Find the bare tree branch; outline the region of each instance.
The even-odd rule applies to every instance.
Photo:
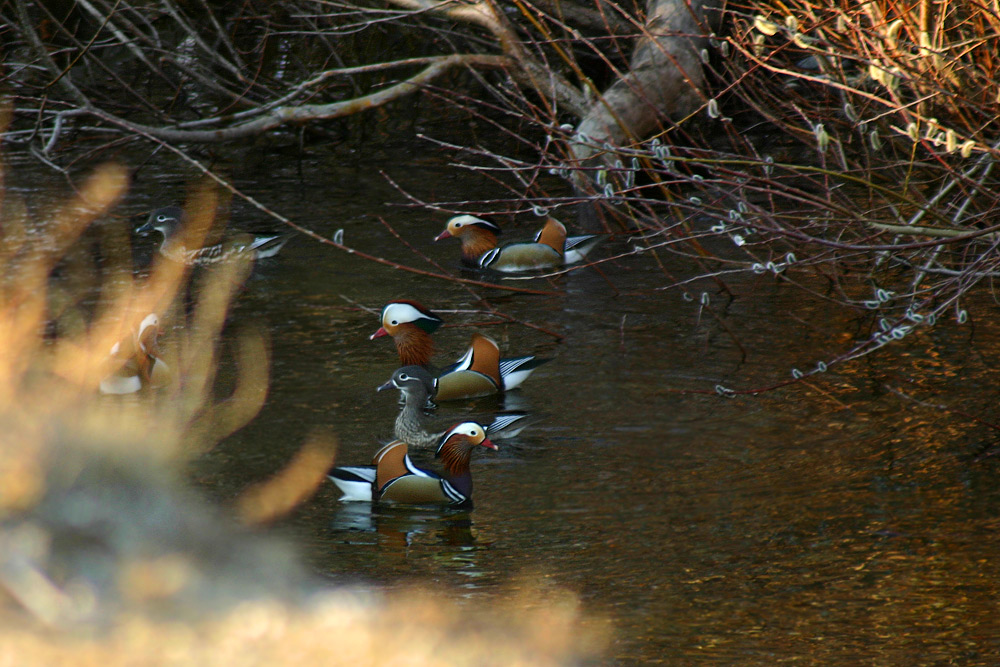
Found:
[[[586,108],[585,98],[581,92],[556,72],[542,65],[527,51],[510,22],[499,9],[494,0],[483,0],[470,4],[458,4],[449,1],[435,2],[428,0],[390,0],[393,4],[420,12],[434,12],[455,20],[461,21],[487,29],[494,35],[504,53],[517,63],[520,69],[510,69],[511,75],[534,90],[544,98],[552,100],[577,116],[582,115]]]
[[[231,141],[260,134],[287,124],[333,119],[350,115],[379,106],[420,91],[423,87],[453,68],[465,66],[492,67],[506,67],[510,61],[502,56],[466,54],[456,54],[427,59],[431,64],[420,72],[405,80],[377,92],[360,97],[327,104],[307,104],[291,106],[280,106],[269,110],[258,118],[217,130],[176,129],[167,127],[155,127],[131,122],[89,105],[88,110],[91,114],[125,129],[167,141],[186,143],[207,143]]]

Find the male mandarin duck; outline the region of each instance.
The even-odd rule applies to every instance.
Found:
[[[423,409],[430,399],[434,398],[438,385],[438,379],[421,366],[409,365],[396,370],[389,381],[378,387],[377,392],[394,387],[404,395],[405,403],[394,423],[394,437],[418,449],[433,449],[439,442],[445,432],[431,433],[425,429],[423,417]],[[493,439],[516,436],[527,424],[526,419],[528,415],[522,412],[511,412],[498,415],[486,428],[487,435]]]
[[[443,476],[417,467],[410,460],[407,443],[397,440],[382,447],[375,455],[370,466],[334,467],[328,472],[328,476],[342,493],[341,501],[363,501],[420,505],[431,504],[464,509],[472,508],[472,482],[470,462],[473,449],[478,446],[496,450],[496,446],[487,437],[485,428],[476,422],[464,422],[453,427],[443,434],[438,443],[435,455],[441,460],[444,471]]]
[[[501,359],[497,342],[477,332],[472,336],[469,349],[456,363],[446,368],[438,377],[436,400],[450,400],[483,396],[498,393],[516,388],[540,365],[549,360],[530,355]],[[369,338],[374,339],[388,335],[392,337],[396,345],[401,364],[427,367],[434,352],[433,340],[430,334],[444,322],[441,318],[416,302],[400,300],[391,302],[384,307],[381,318],[382,326]]]
[[[135,393],[144,388],[164,386],[169,380],[170,371],[167,365],[160,357],[156,339],[159,333],[159,320],[156,314],[149,314],[142,321],[137,329],[131,332],[127,338],[114,344],[109,355],[108,363],[116,369],[99,383],[100,392],[106,394],[126,394]]]
[[[183,230],[184,212],[179,206],[168,206],[153,211],[144,224],[137,229],[136,233],[145,236],[156,230],[164,237],[158,249],[161,254],[174,261],[185,264],[199,266],[219,263],[233,260],[237,258],[255,259],[272,257],[291,239],[292,233],[268,233],[264,234],[234,233],[218,243],[197,248],[189,248],[185,246]]]
[[[470,266],[504,272],[517,272],[553,268],[582,261],[585,257],[604,237],[598,235],[567,236],[565,225],[550,217],[532,241],[498,246],[498,237],[501,231],[499,226],[484,219],[469,215],[458,215],[449,220],[445,229],[434,240],[456,237],[461,240],[462,263]]]

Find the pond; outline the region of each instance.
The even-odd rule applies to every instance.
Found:
[[[474,458],[475,510],[464,513],[378,509],[340,502],[329,484],[277,528],[299,542],[313,568],[336,581],[362,580],[391,588],[423,583],[462,598],[486,601],[526,582],[578,594],[588,615],[610,621],[614,635],[604,660],[610,664],[936,664],[988,664],[1000,654],[995,557],[1000,546],[1000,489],[996,483],[995,432],[966,415],[995,420],[996,402],[991,391],[1000,362],[1000,327],[988,317],[998,310],[984,298],[973,325],[941,324],[872,355],[787,387],[726,399],[713,388],[768,388],[843,351],[870,326],[859,314],[804,297],[803,292],[767,275],[730,278],[731,300],[708,281],[663,291],[671,281],[648,255],[635,255],[559,278],[514,282],[550,293],[533,295],[474,288],[498,310],[562,337],[515,323],[495,324],[465,287],[373,264],[299,236],[277,258],[260,262],[234,306],[227,335],[248,324],[268,332],[272,381],[267,403],[255,420],[196,462],[191,475],[223,504],[282,467],[317,428],[338,435],[340,463],[365,463],[392,428],[398,397],[374,391],[398,365],[389,339],[368,340],[379,324],[376,312],[391,298],[411,298],[441,313],[450,325],[436,333],[439,364],[457,358],[476,329],[495,337],[505,352],[551,357],[519,390],[507,396],[439,406],[434,420],[443,425],[509,408],[524,409],[542,418],[529,429]],[[398,146],[380,138],[370,150],[312,149],[302,159],[249,149],[227,165],[238,187],[307,228],[329,236],[340,227],[352,248],[423,268],[430,268],[394,238],[380,217],[415,247],[448,268],[457,268],[457,245],[431,242],[449,216],[408,205],[382,172],[425,201],[472,201],[506,196],[415,141]],[[135,214],[182,199],[195,174],[165,157],[140,169],[122,213]],[[253,226],[263,219],[236,200],[232,225]],[[537,221],[525,217],[510,238],[533,235]],[[596,253],[626,251],[626,241],[612,240]],[[913,399],[961,409],[949,414]],[[677,264],[670,273],[686,278],[691,268]]]

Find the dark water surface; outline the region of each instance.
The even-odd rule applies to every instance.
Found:
[[[578,593],[589,613],[612,620],[615,635],[606,660],[619,664],[1000,664],[997,611],[1000,502],[996,457],[976,458],[997,436],[983,425],[903,399],[895,390],[998,422],[995,392],[1000,342],[996,305],[982,301],[975,327],[947,324],[803,383],[749,397],[682,394],[679,389],[768,387],[841,351],[866,330],[856,314],[806,297],[802,292],[765,276],[734,277],[728,284],[737,297],[729,304],[710,282],[691,286],[690,301],[678,290],[656,291],[669,281],[649,257],[637,256],[551,280],[512,283],[555,292],[544,296],[478,291],[503,312],[565,336],[561,341],[517,324],[480,327],[512,354],[533,352],[553,358],[509,397],[439,407],[441,424],[514,406],[544,415],[542,422],[473,461],[476,509],[466,514],[381,510],[339,503],[333,487],[325,488],[281,526],[299,540],[317,571],[335,578],[361,578],[391,586],[424,583],[479,601],[505,593],[522,578]],[[299,237],[276,259],[261,263],[233,309],[230,331],[248,323],[269,332],[272,353],[272,384],[267,404],[255,420],[198,462],[193,474],[223,501],[281,468],[317,428],[335,432],[344,464],[367,462],[381,437],[390,435],[397,397],[373,391],[397,366],[390,340],[368,341],[379,320],[370,312],[394,297],[415,298],[458,325],[491,319],[473,310],[475,300],[463,287],[375,265]],[[385,147],[366,155],[314,154],[299,167],[294,158],[249,154],[233,169],[236,185],[295,221],[328,235],[342,226],[349,246],[427,268],[374,217],[380,215],[418,249],[453,269],[458,261],[456,245],[432,242],[448,215],[383,204],[405,201],[379,173],[380,168],[423,199],[473,200],[501,194],[433,156],[400,155]],[[181,198],[193,175],[178,164],[143,168],[121,213],[135,213]],[[474,328],[455,326],[436,333],[441,364],[458,357]],[[263,218],[236,202],[233,225],[252,226]],[[698,304],[704,289],[732,335]],[[527,218],[511,238],[532,235],[536,221]],[[673,274],[687,278],[688,267],[672,265]],[[619,241],[597,252],[624,250]]]

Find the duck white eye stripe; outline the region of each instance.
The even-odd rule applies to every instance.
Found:
[[[387,305],[383,312],[383,323],[389,320],[405,323],[412,322],[419,319],[428,317],[410,304],[395,303]]]
[[[139,326],[139,331],[140,333],[146,329],[149,326],[158,324],[158,317],[154,314],[148,314],[142,321]]]
[[[475,422],[464,422],[453,427],[447,434],[446,438],[456,434],[459,434],[471,437],[476,437],[485,429]]]
[[[464,214],[451,218],[448,222],[448,226],[453,226],[460,227],[464,225],[471,225],[480,227],[494,232],[500,234],[500,228],[494,223],[472,215]]]

